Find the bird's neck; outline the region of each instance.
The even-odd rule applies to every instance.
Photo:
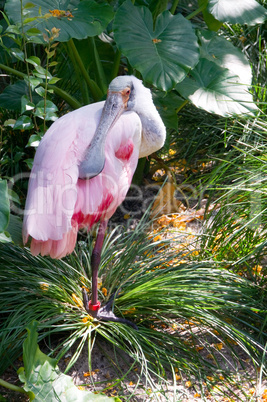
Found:
[[[154,104],[151,104],[149,110],[146,108],[137,112],[139,116],[142,124],[142,137],[139,154],[139,158],[147,156],[160,149],[164,144],[166,136],[166,130],[162,120]]]

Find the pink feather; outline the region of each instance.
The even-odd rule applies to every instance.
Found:
[[[84,153],[91,141],[99,122],[104,102],[99,102],[79,109],[69,113],[56,121],[47,132],[40,143],[35,156],[34,163],[30,178],[23,227],[23,237],[25,244],[31,236],[31,250],[33,254],[49,255],[53,258],[60,258],[72,252],[76,243],[78,229],[85,227],[89,229],[100,220],[109,219],[124,199],[130,186],[133,174],[137,165],[141,140],[141,120],[135,112],[127,112],[123,113],[108,134],[105,147],[105,165],[103,171],[97,176],[89,180],[79,180],[78,175],[78,167],[83,158]]]

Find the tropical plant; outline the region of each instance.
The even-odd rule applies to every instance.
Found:
[[[0,233],[4,231],[8,224],[9,218],[9,201],[7,193],[7,181],[5,180],[0,180],[0,195],[1,201],[0,220]]]
[[[264,374],[265,364],[263,359],[266,333],[263,315],[265,311],[265,293],[258,285],[224,268],[224,264],[210,260],[190,261],[190,251],[185,262],[185,251],[174,240],[150,239],[147,235],[147,224],[142,220],[134,231],[119,234],[115,232],[107,237],[102,256],[101,275],[102,283],[99,290],[99,297],[104,301],[115,293],[114,308],[116,314],[132,320],[138,325],[138,331],[121,323],[97,321],[87,314],[82,303],[82,287],[90,288],[90,243],[81,242],[75,255],[59,261],[41,257],[32,257],[28,250],[8,244],[1,245],[0,264],[0,276],[1,282],[0,305],[2,313],[1,334],[1,372],[21,353],[21,346],[26,336],[25,329],[34,318],[39,321],[40,339],[56,333],[63,335],[63,339],[52,353],[57,353],[57,362],[76,341],[75,351],[66,368],[67,372],[78,358],[84,345],[88,342],[89,358],[89,371],[94,344],[101,336],[119,350],[126,352],[132,359],[129,371],[138,365],[139,383],[144,375],[149,386],[155,393],[161,383],[161,392],[167,392],[169,382],[191,381],[204,398],[203,380],[211,387],[223,377],[228,384],[241,349]],[[230,353],[233,366],[225,364]],[[122,383],[125,374],[120,373]]]
[[[253,25],[262,23],[266,16],[266,9],[254,0],[247,0],[245,9],[242,0],[238,0],[238,6],[229,6],[229,1],[209,0],[193,2],[191,7],[178,6],[178,1],[173,1],[171,5],[166,1],[139,1],[133,3],[129,0],[119,3],[111,1],[77,1],[70,3],[38,0],[31,2],[16,0],[7,0],[1,24],[3,28],[1,36],[0,68],[11,76],[11,81],[0,96],[0,106],[5,110],[12,110],[15,116],[6,119],[4,125],[8,144],[10,140],[10,128],[16,132],[28,130],[30,135],[24,137],[24,145],[15,151],[21,164],[24,160],[30,168],[33,153],[28,150],[25,156],[25,145],[37,146],[48,124],[55,119],[59,109],[65,109],[66,104],[73,108],[102,99],[106,92],[108,82],[120,73],[136,74],[153,86],[157,103],[167,128],[177,130],[177,112],[190,101],[198,107],[223,116],[251,114],[256,108],[249,90],[251,83],[251,72],[249,62],[240,49],[236,47],[217,32],[225,21],[231,23]],[[3,166],[7,167],[14,164],[14,158],[10,158]],[[14,176],[6,169],[2,168],[2,176]]]
[[[204,239],[201,249],[207,251],[219,260],[226,260],[231,264],[231,268],[257,282],[265,283],[266,273],[266,268],[260,266],[266,253],[266,218],[267,214],[266,183],[267,164],[266,159],[266,122],[260,118],[244,123],[236,122],[235,127],[231,127],[229,134],[227,129],[225,135],[231,135],[232,150],[222,158],[206,178],[210,192],[211,200],[216,193],[216,201],[220,206],[211,219],[206,221],[208,236]]]
[[[103,402],[115,401],[119,402],[120,398],[109,398],[104,395],[97,395],[91,392],[81,390],[74,385],[72,378],[60,372],[56,359],[50,358],[41,352],[37,343],[37,322],[33,321],[27,329],[28,335],[23,344],[23,358],[25,367],[21,367],[17,372],[22,383],[24,383],[23,387],[18,387],[0,379],[0,385],[17,392],[24,393],[28,396],[30,401],[34,400],[37,402],[47,400],[74,401]]]
[[[123,2],[119,8],[111,2],[101,3],[83,1],[64,5],[53,2],[37,2],[29,3],[17,0],[10,0],[6,2],[5,10],[9,18],[7,28],[2,35],[2,42],[5,52],[22,61],[26,61],[25,71],[32,86],[43,97],[44,93],[39,87],[44,79],[57,91],[56,84],[60,77],[55,78],[39,65],[41,61],[35,56],[28,56],[30,44],[40,44],[45,47],[49,59],[55,56],[55,40],[63,44],[59,49],[65,49],[74,66],[80,87],[83,103],[93,100],[99,100],[107,91],[107,82],[116,76],[125,63],[122,55],[127,57],[128,67],[141,73],[144,80],[148,82],[161,91],[173,91],[192,101],[196,105],[209,111],[224,115],[248,113],[256,109],[248,92],[248,88],[251,84],[251,74],[249,64],[242,52],[222,37],[208,29],[211,18],[222,18],[226,21],[251,25],[264,22],[267,11],[254,0],[249,0],[250,12],[245,13],[240,0],[240,7],[227,7],[224,1],[200,1],[200,6],[192,13],[185,9],[179,11],[174,0],[170,11],[166,10],[167,2],[151,1],[146,4],[132,4],[130,0]],[[177,97],[176,103],[172,105],[173,115],[184,101]],[[15,47],[4,46],[5,37],[13,40]],[[203,12],[204,21],[194,20],[194,25],[189,21]],[[5,65],[0,66],[7,71],[24,78],[22,74],[11,70]],[[74,108],[79,104],[71,99],[65,99]],[[86,82],[90,95],[85,96],[84,81]],[[99,55],[105,52],[104,61]],[[38,68],[32,71],[29,64]],[[113,26],[106,26],[113,19]],[[96,38],[101,34],[102,43]],[[86,58],[85,49],[90,53]],[[106,36],[102,34],[107,27]],[[90,78],[89,69],[94,78]],[[64,98],[65,93],[58,93]],[[186,78],[190,71],[190,78]]]
[[[264,72],[267,63],[263,27],[251,28],[250,24],[261,24],[266,16],[266,9],[253,0],[230,2],[226,0],[200,0],[196,2],[172,1],[92,1],[56,2],[37,0],[32,2],[7,0],[2,21],[0,68],[9,75],[0,98],[1,117],[4,122],[1,133],[0,229],[6,242],[12,238],[17,244],[11,228],[15,216],[9,214],[7,179],[30,168],[34,151],[47,127],[61,114],[85,104],[103,99],[109,81],[119,74],[135,74],[152,87],[154,99],[168,129],[168,136],[162,159],[154,158],[164,168],[182,162],[181,171],[190,171],[189,184],[200,184],[199,195],[207,194],[211,203],[221,207],[221,211],[213,211],[206,230],[195,245],[195,253],[181,249],[180,241],[148,238],[149,227],[143,220],[134,231],[112,233],[107,237],[102,255],[100,299],[105,302],[115,293],[114,306],[116,314],[132,320],[138,325],[138,331],[118,323],[105,323],[94,320],[85,312],[81,300],[83,287],[90,289],[90,255],[93,239],[81,240],[74,255],[60,261],[31,256],[28,250],[9,244],[0,245],[1,372],[19,356],[29,323],[38,319],[39,341],[57,333],[63,336],[53,353],[57,363],[76,342],[77,348],[66,369],[68,372],[78,358],[84,345],[88,343],[90,367],[94,345],[101,337],[133,358],[129,371],[138,366],[137,382],[141,387],[143,376],[147,379],[144,388],[167,393],[170,378],[175,383],[191,381],[204,400],[205,396],[204,380],[210,389],[223,381],[225,394],[233,392],[232,370],[240,363],[240,351],[251,359],[260,378],[266,373],[265,359],[266,337],[266,279],[263,261],[266,245],[266,126],[248,91],[252,82],[250,63],[253,68],[253,92],[257,107],[266,108]],[[18,181],[17,194],[9,192],[12,202],[24,204],[26,183]],[[230,354],[233,367],[223,365]],[[118,372],[119,384],[124,381],[125,373]],[[166,163],[166,150],[175,151]],[[178,386],[175,391],[180,398]]]

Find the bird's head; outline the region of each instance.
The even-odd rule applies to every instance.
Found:
[[[119,76],[112,80],[109,86],[106,101],[107,105],[117,105],[121,112],[126,111],[132,110],[136,112],[143,110],[144,104],[152,103],[152,96],[150,90],[143,85],[142,81],[133,76]]]
[[[110,100],[110,103],[114,102],[114,99],[116,99],[115,103],[120,104],[123,108],[127,110],[128,108],[128,102],[133,98],[133,94],[132,92],[134,89],[132,80],[130,76],[117,76],[110,84],[108,90],[107,96],[107,100],[106,102]]]
[[[99,174],[103,169],[105,161],[105,157],[104,153],[105,149],[105,141],[108,133],[124,111],[133,111],[137,113],[141,119],[143,132],[147,131],[148,134],[156,130],[153,126],[153,121],[150,117],[153,112],[159,119],[159,116],[153,103],[152,96],[150,90],[142,85],[142,81],[133,76],[118,76],[110,83],[107,94],[107,98],[104,105],[99,123],[94,136],[82,162],[79,167],[79,178],[91,178]],[[154,141],[152,138],[152,144]]]

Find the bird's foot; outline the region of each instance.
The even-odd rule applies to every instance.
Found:
[[[111,297],[110,299],[102,308],[100,303],[98,300],[98,303],[94,305],[89,301],[88,300],[88,296],[86,291],[83,287],[82,291],[83,293],[83,303],[86,310],[92,317],[97,319],[99,320],[117,322],[123,323],[137,330],[138,330],[138,328],[134,323],[129,320],[115,316],[115,315],[112,310],[112,306],[115,295],[115,292]]]

